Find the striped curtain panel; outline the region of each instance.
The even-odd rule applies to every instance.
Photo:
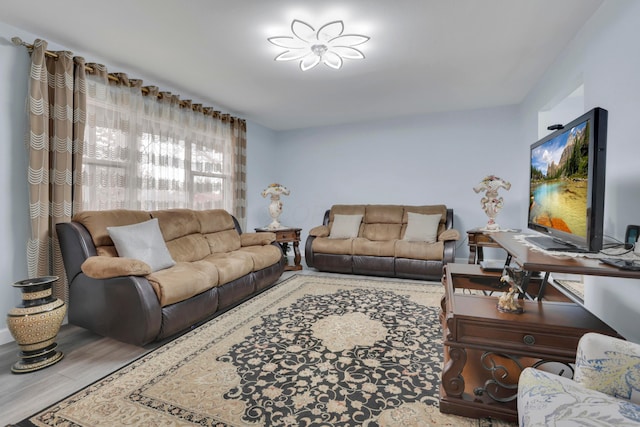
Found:
[[[234,149],[234,178],[233,182],[234,202],[233,214],[238,220],[241,226],[242,230],[246,230],[247,221],[246,214],[246,209],[247,205],[246,198],[246,150],[247,146],[246,131],[246,121],[231,117],[231,136]]]
[[[72,209],[81,206],[81,184],[78,179],[80,173],[85,119],[85,71],[83,58],[75,57],[69,52],[56,52],[53,56],[46,53],[47,42],[36,39],[32,50],[27,104],[29,131],[27,139],[29,162],[28,169],[29,209],[31,232],[27,248],[28,277],[52,275],[61,277],[54,285],[54,295],[68,303],[67,281],[55,230],[55,224],[70,221]]]

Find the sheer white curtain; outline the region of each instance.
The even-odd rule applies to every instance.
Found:
[[[125,74],[111,75],[111,81],[104,66],[92,63],[93,73],[87,75],[87,109],[86,144],[83,157],[83,210],[97,210],[121,208],[150,210],[176,208],[210,209],[220,208],[238,216],[234,210],[237,205],[234,194],[237,164],[230,120],[219,113],[179,99],[175,94],[159,93],[156,87],[145,87],[142,92],[142,80],[129,80]],[[242,225],[245,218],[238,218]]]

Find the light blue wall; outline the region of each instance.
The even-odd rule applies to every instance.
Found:
[[[503,192],[505,206],[497,221],[508,227],[520,227],[525,218],[523,209],[527,202],[526,182],[528,178],[527,153],[521,144],[520,127],[517,107],[500,108],[428,115],[329,127],[280,132],[277,150],[281,159],[291,159],[272,166],[278,180],[291,190],[291,196],[283,197],[284,205],[281,223],[302,227],[305,238],[309,229],[321,224],[325,210],[338,203],[389,204],[444,204],[454,209],[456,227],[461,231],[486,224],[488,219],[480,207],[481,194],[477,194],[471,189],[488,174],[495,174],[512,182],[513,186],[509,192]],[[260,223],[268,224],[267,202],[262,202]],[[458,255],[466,258],[467,248],[463,241]],[[512,159],[522,159],[522,167],[518,167]]]
[[[11,36],[24,35],[15,29],[0,23],[0,95],[0,158],[0,235],[3,241],[2,254],[0,258],[0,338],[0,344],[12,339],[6,327],[5,314],[20,301],[19,291],[10,286],[13,282],[27,278],[26,255],[26,242],[29,235],[28,204],[26,178],[27,159],[24,142],[24,131],[26,126],[25,99],[27,83],[28,55],[10,43]]]
[[[633,0],[606,1],[565,51],[549,69],[521,106],[526,139],[535,140],[538,128],[536,120],[538,111],[557,98],[558,94],[566,95],[574,89],[577,81],[584,82],[584,111],[598,106],[609,110],[604,234],[622,240],[627,224],[640,224],[640,92],[640,3]],[[585,303],[590,310],[615,327],[626,338],[640,342],[640,332],[637,326],[640,319],[640,281],[586,276],[585,281]]]
[[[264,222],[262,218],[266,212],[267,201],[260,196],[260,192],[270,183],[278,181],[278,170],[286,168],[286,159],[278,156],[277,132],[252,122],[247,122],[247,226],[245,231],[253,231],[253,228],[266,225],[270,222],[271,218],[267,215],[269,222]],[[276,167],[281,164],[281,168]]]
[[[323,211],[335,203],[444,203],[456,210],[455,225],[461,232],[487,222],[480,208],[480,196],[471,190],[486,174],[494,173],[512,182],[511,191],[501,192],[506,206],[496,220],[505,227],[524,227],[526,219],[528,164],[528,146],[538,139],[538,111],[567,95],[582,81],[585,86],[585,109],[600,105],[610,111],[605,233],[622,239],[626,225],[640,223],[640,147],[637,128],[640,116],[640,31],[640,3],[632,0],[606,1],[562,56],[548,71],[523,103],[516,106],[438,114],[285,132],[275,132],[254,123],[248,123],[247,173],[248,215],[247,229],[268,224],[267,201],[259,195],[262,189],[275,180],[289,187],[291,195],[283,198],[282,223],[303,227],[303,241],[309,229],[321,223]],[[26,276],[25,243],[28,232],[26,187],[23,180],[26,163],[23,144],[25,75],[28,59],[24,49],[11,46],[9,40],[15,34],[29,41],[37,37],[0,23],[0,112],[0,187],[0,230],[5,242],[5,253],[0,262],[0,313],[5,313],[19,301],[18,293],[9,284]],[[630,339],[640,341],[636,328],[639,311],[640,282],[598,278],[587,285],[588,306]],[[0,344],[12,339],[0,320]],[[463,260],[467,255],[466,243],[462,241],[457,256]],[[86,53],[87,60],[100,61]],[[489,256],[502,256],[498,250]]]

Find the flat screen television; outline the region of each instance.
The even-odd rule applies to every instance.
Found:
[[[529,241],[547,250],[589,252],[599,252],[603,246],[603,234],[607,125],[608,111],[601,108],[594,108],[586,113],[531,145],[530,150],[530,196],[528,212],[528,228],[540,233],[526,237]]]

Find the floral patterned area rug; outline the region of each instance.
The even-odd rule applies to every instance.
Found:
[[[103,425],[154,426],[161,425],[184,426],[192,425],[241,427],[276,426],[511,426],[498,420],[479,420],[442,414],[438,411],[438,397],[442,358],[442,334],[438,316],[442,285],[426,282],[296,275],[161,347],[88,387],[18,424],[22,426],[50,426],[57,425],[92,426]]]

